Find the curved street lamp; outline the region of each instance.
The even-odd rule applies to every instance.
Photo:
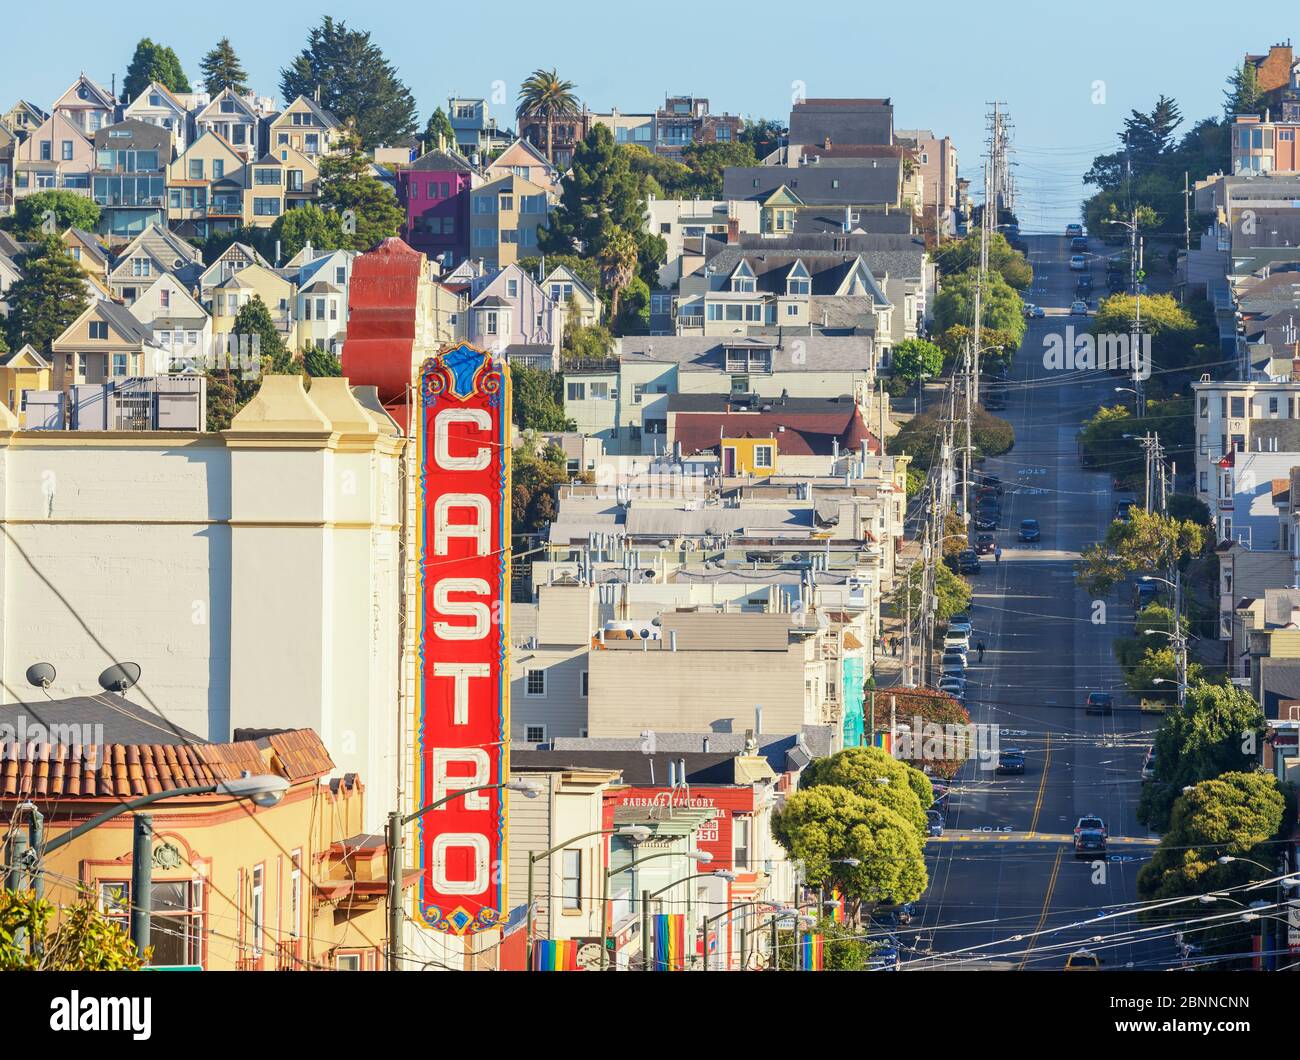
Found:
[[[613,877],[656,858],[676,856],[683,857],[702,863],[706,863],[712,860],[712,854],[706,851],[682,851],[670,850],[647,855],[641,858],[634,859],[627,864],[618,868],[605,870],[603,876],[601,907],[601,971],[608,969],[608,950],[606,942],[609,931],[608,917],[609,897],[609,882]],[[641,943],[644,951],[646,941],[643,936]]]

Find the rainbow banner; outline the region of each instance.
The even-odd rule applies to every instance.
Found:
[[[892,733],[881,731],[871,734],[871,738],[870,745],[882,749],[891,754],[893,742]]]
[[[820,934],[810,934],[804,936],[800,944],[800,970],[807,971],[824,971],[824,936]]]
[[[652,971],[684,971],[684,961],[686,950],[686,916],[682,914],[659,914],[654,917],[654,945]]]
[[[534,943],[534,968],[538,971],[579,971],[577,963],[578,942],[574,940],[539,940]]]
[[[846,922],[846,908],[847,904],[843,894],[838,888],[833,888],[831,892],[831,898],[833,902],[838,903],[832,906],[831,917],[834,923],[841,924]]]

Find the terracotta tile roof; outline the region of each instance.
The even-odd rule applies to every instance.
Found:
[[[316,733],[308,729],[278,733],[268,739],[276,759],[269,767],[257,742],[248,740],[231,743],[63,745],[34,742],[24,747],[12,739],[0,742],[0,798],[124,798],[238,778],[244,773],[279,772],[293,783],[332,772],[333,763]]]

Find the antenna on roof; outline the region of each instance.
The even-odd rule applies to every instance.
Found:
[[[123,693],[136,684],[141,676],[141,667],[133,662],[123,662],[110,667],[102,672],[98,678],[98,682],[102,689],[109,692]]]
[[[56,677],[56,670],[52,664],[43,662],[32,664],[26,671],[25,676],[27,681],[31,686],[40,688],[44,690],[51,686]]]

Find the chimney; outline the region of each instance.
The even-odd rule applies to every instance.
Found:
[[[677,630],[671,630],[669,634],[670,647],[670,651],[675,653],[677,650]]]
[[[823,149],[824,149],[829,151],[833,146],[831,136],[825,136],[823,143]]]
[[[738,218],[729,217],[727,224],[727,245],[737,245],[740,241],[740,223]]]
[[[755,733],[762,734],[762,729],[763,709],[761,705],[755,705]]]

